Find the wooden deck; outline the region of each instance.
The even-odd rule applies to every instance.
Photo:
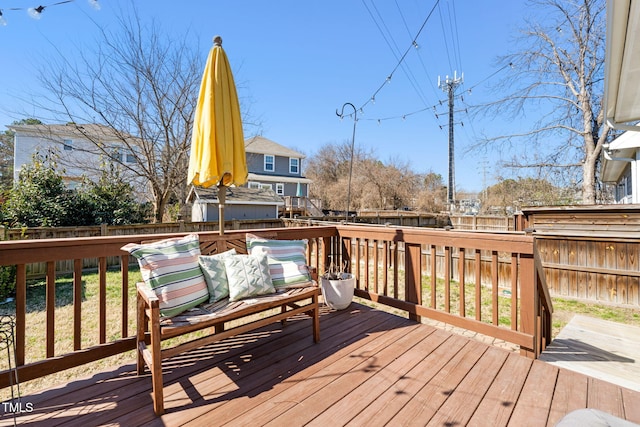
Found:
[[[537,426],[553,425],[570,410],[591,407],[640,423],[640,393],[540,361],[533,361],[512,352],[354,303],[349,309],[339,312],[323,312],[321,320],[321,343],[313,344],[310,319],[302,316],[289,322],[283,331],[276,325],[202,348],[169,360],[165,365],[165,405],[168,413],[158,419],[152,409],[150,376],[136,377],[134,364],[22,398],[24,408],[27,403],[34,410],[19,416],[18,425],[74,426],[113,425],[136,426],[219,425],[284,426],[316,425],[324,427],[342,425]],[[13,418],[1,408],[0,425],[13,425]]]

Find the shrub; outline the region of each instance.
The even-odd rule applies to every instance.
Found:
[[[6,300],[6,298],[10,297],[15,295],[16,283],[16,266],[0,266],[0,302]]]

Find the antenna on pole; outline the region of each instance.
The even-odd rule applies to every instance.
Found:
[[[463,82],[463,74],[459,78],[455,70],[452,80],[447,74],[444,81],[441,81],[440,76],[438,76],[438,87],[448,94],[449,120],[448,162],[448,174],[447,197],[447,204],[452,212],[455,208],[455,161],[454,138],[454,96],[456,88]]]

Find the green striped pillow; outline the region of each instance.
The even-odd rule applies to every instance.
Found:
[[[127,251],[138,260],[143,279],[154,291],[159,300],[160,314],[166,317],[172,317],[209,300],[209,294],[206,282],[198,262],[198,258],[200,254],[199,239],[198,234],[192,234],[183,237],[167,239],[147,244],[128,244],[120,249]]]
[[[294,286],[310,282],[311,278],[307,264],[306,254],[308,241],[306,239],[298,240],[275,240],[265,239],[248,233],[246,237],[247,252],[252,255],[266,255],[269,266],[269,271],[273,283],[276,288],[281,288]]]

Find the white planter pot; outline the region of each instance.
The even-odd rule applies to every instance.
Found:
[[[338,310],[346,309],[350,304],[353,298],[355,283],[355,278],[353,274],[347,273],[343,273],[342,279],[332,280],[321,278],[321,287],[324,300],[329,307]]]

